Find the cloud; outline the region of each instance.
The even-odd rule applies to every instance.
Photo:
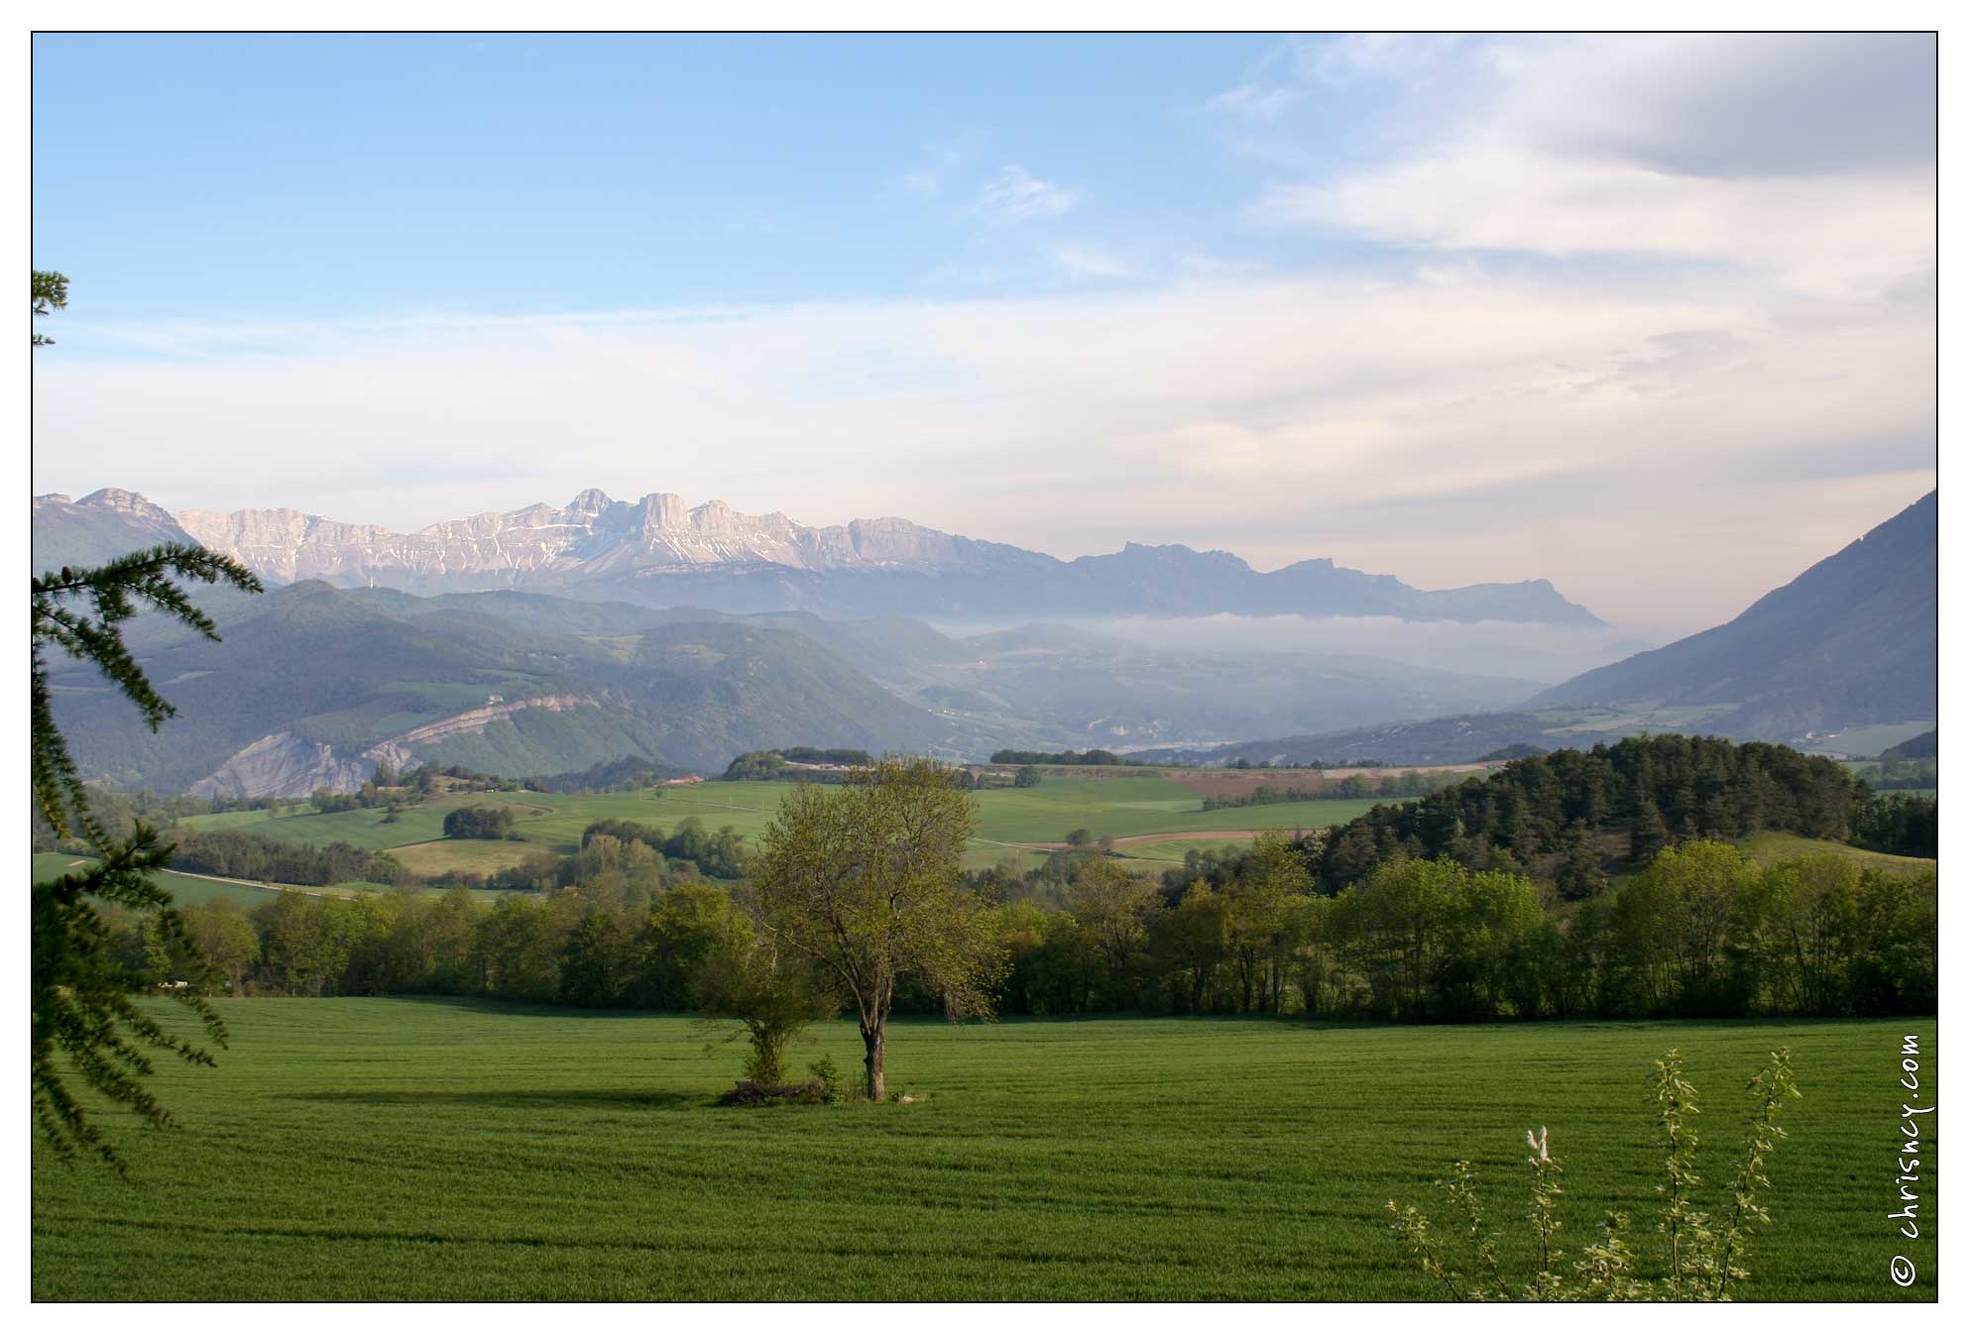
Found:
[[[1207,109],[1248,122],[1268,124],[1277,120],[1304,96],[1301,90],[1289,87],[1246,84],[1235,87],[1208,100]]]
[[[1338,86],[1349,86],[1369,79],[1411,82],[1435,75],[1447,61],[1470,44],[1471,39],[1458,34],[1354,33],[1326,39],[1296,40],[1287,44],[1278,54],[1303,79]]]
[[[1351,175],[1330,184],[1273,187],[1253,208],[1257,219],[1272,224],[1322,224],[1379,241],[1444,250],[1522,251],[1561,257],[1624,255],[1721,262],[1765,272],[1785,285],[1818,295],[1868,297],[1934,268],[1932,175],[1871,173],[1751,180],[1679,176],[1628,163],[1565,159],[1504,147],[1470,147],[1442,157]]]
[[[1932,315],[1913,305],[1869,303],[1788,309],[1742,278],[1679,286],[1644,277],[1546,277],[1468,266],[1375,281],[1258,276],[1047,298],[877,302],[478,320],[457,318],[233,331],[192,360],[104,359],[106,331],[77,320],[66,327],[65,358],[36,360],[36,489],[75,493],[126,485],[175,508],[285,505],[397,527],[572,495],[589,484],[628,496],[659,489],[822,523],[883,514],[1071,556],[1139,539],[1233,549],[1265,568],[1320,554],[1427,586],[1545,577],[1607,618],[1693,628],[1734,612],[1926,490],[1918,443],[1934,439]],[[205,334],[145,329],[140,344],[190,350]],[[1870,464],[1858,442],[1909,441]]]
[[[989,141],[989,136],[980,130],[969,129],[940,140],[924,144],[917,164],[899,176],[900,187],[907,193],[930,197],[941,195],[948,178],[961,170],[981,153]]]
[[[1072,211],[1079,201],[1076,192],[1052,182],[1035,177],[1019,164],[1008,164],[980,190],[973,208],[979,216],[999,223],[1017,223],[1035,219],[1057,217]]]
[[[1735,37],[1616,37],[1497,40],[1467,52],[1454,72],[1413,93],[1415,100],[1462,105],[1480,88],[1482,108],[1469,114],[1426,116],[1441,128],[1396,159],[1270,186],[1251,208],[1253,219],[1273,226],[1322,228],[1394,245],[1440,250],[1516,252],[1561,258],[1634,257],[1749,269],[1796,293],[1840,299],[1874,299],[1932,283],[1935,213],[1933,44],[1927,38],[1756,35]],[[1320,48],[1328,63],[1349,51],[1357,67],[1365,50],[1387,67],[1387,46]],[[1400,38],[1391,49],[1414,55]]]
[[[35,360],[35,488],[76,493],[125,485],[174,508],[285,505],[403,528],[600,487],[620,496],[661,489],[823,524],[883,514],[1071,556],[1141,540],[1233,549],[1264,568],[1318,555],[1429,587],[1544,577],[1610,620],[1684,632],[1728,617],[1933,487],[1936,422],[1935,187],[1930,39],[1749,36],[1317,40],[1281,45],[1216,107],[1277,178],[1242,198],[1265,238],[1067,238],[1031,223],[1072,213],[1077,192],[1010,163],[979,188],[979,140],[928,148],[909,187],[949,202],[972,247],[938,269],[935,290],[1081,286],[1079,293],[473,318],[107,326],[68,314],[56,350]],[[1276,89],[1352,108],[1367,140],[1336,159],[1292,140],[1303,114]],[[1299,240],[1358,268],[1289,271]]]
[[[1131,264],[1100,247],[1070,244],[1057,247],[1053,253],[1055,262],[1063,272],[1072,277],[1087,279],[1128,279],[1140,277],[1140,271]]]

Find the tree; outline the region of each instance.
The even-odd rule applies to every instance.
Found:
[[[190,602],[174,577],[260,592],[258,579],[234,560],[183,544],[167,544],[118,558],[98,567],[46,573],[31,582],[31,785],[36,809],[58,838],[80,838],[99,854],[93,868],[32,886],[31,1055],[33,1101],[37,1122],[64,1160],[87,1148],[121,1171],[121,1159],[77,1101],[56,1066],[56,1051],[63,1053],[84,1083],[161,1128],[172,1120],[143,1082],[153,1071],[143,1045],[169,1050],[191,1063],[212,1064],[211,1055],[190,1041],[173,1036],[129,998],[147,975],[114,957],[110,929],[91,900],[115,904],[152,917],[151,932],[167,946],[198,957],[182,917],[150,874],[168,865],[172,848],[140,821],[127,839],[115,840],[91,809],[81,775],[53,715],[49,671],[42,652],[49,644],[100,669],[137,708],[152,731],[175,712],[155,691],[122,638],[122,624],[146,603],[216,641],[215,623]],[[224,1027],[196,987],[171,993],[196,1012],[211,1042],[224,1046]],[[65,283],[48,298],[65,297]]]
[[[1311,875],[1286,834],[1274,831],[1260,835],[1244,859],[1239,875],[1225,890],[1230,916],[1231,945],[1239,979],[1241,1012],[1251,1012],[1255,990],[1263,1008],[1277,1014],[1281,1011],[1285,960],[1290,944],[1288,928],[1298,899],[1311,891]]]
[[[1039,786],[1042,780],[1040,772],[1035,766],[1028,764],[1020,767],[1015,774],[1013,784],[1015,788],[1025,789]]]
[[[1099,858],[1088,861],[1077,870],[1072,885],[1072,910],[1104,962],[1108,980],[1102,1001],[1106,1008],[1134,1003],[1132,977],[1135,957],[1145,938],[1149,914],[1159,899],[1152,885],[1129,874],[1112,860]]]
[[[182,914],[188,931],[200,955],[224,976],[228,993],[235,995],[241,994],[246,971],[258,961],[260,953],[259,939],[251,923],[238,905],[228,899],[187,907]]]
[[[975,799],[952,784],[947,769],[931,760],[887,757],[839,787],[803,784],[783,801],[752,866],[761,921],[780,946],[811,959],[856,1010],[864,1046],[867,1096],[885,1099],[886,1028],[898,980],[908,977],[942,999],[949,1018],[990,1015],[990,990],[1003,961],[981,898],[961,880],[959,860],[975,826]]]
[[[1555,881],[1562,897],[1569,901],[1589,898],[1605,890],[1610,883],[1602,865],[1600,851],[1587,825],[1582,821],[1568,827],[1561,839],[1559,860],[1555,870]]]
[[[31,311],[33,317],[44,317],[54,310],[67,308],[69,279],[59,272],[32,270],[31,295]],[[36,347],[51,345],[55,341],[36,331],[31,334],[31,344]]]
[[[840,1003],[810,958],[779,948],[773,935],[755,932],[747,919],[727,903],[727,914],[718,938],[702,961],[691,991],[702,1013],[709,1019],[737,1018],[751,1048],[742,1073],[757,1086],[784,1085],[787,1050],[810,1023],[837,1014]]]
[[[1632,861],[1645,865],[1650,863],[1670,843],[1670,832],[1659,808],[1652,799],[1643,798],[1639,804],[1631,827],[1629,856]]]

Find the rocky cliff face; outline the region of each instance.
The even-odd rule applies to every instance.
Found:
[[[284,509],[184,512],[175,517],[127,492],[101,491],[83,501],[35,508],[36,550],[84,522],[161,532],[160,521],[213,550],[235,556],[272,584],[318,579],[345,587],[375,585],[423,594],[517,588],[633,602],[654,607],[689,606],[735,613],[794,610],[853,617],[907,616],[969,619],[1243,615],[1392,616],[1413,620],[1488,620],[1595,625],[1599,620],[1541,580],[1430,592],[1316,559],[1264,574],[1229,552],[1130,543],[1120,552],[1065,561],[1014,546],[955,536],[892,517],[814,528],[779,514],[745,515],[716,500],[693,508],[669,492],[621,503],[592,488],[561,507],[545,505],[442,522],[408,534]]]
[[[675,494],[653,493],[633,503],[618,502],[591,488],[562,508],[541,505],[444,522],[405,535],[375,526],[349,524],[292,510],[186,511],[177,520],[202,545],[235,556],[263,575],[289,582],[312,577],[347,583],[407,574],[427,580],[451,577],[520,583],[525,576],[619,574],[729,566],[777,566],[804,571],[952,564],[957,558],[952,538],[896,518],[861,522],[813,529],[779,514],[744,515],[717,500],[692,508]]]
[[[263,736],[228,757],[217,770],[189,787],[191,795],[302,797],[324,787],[337,792],[353,791],[373,776],[380,762],[400,772],[424,762],[423,748],[462,734],[483,734],[490,724],[510,719],[520,711],[532,708],[554,713],[597,703],[591,696],[562,695],[507,702],[494,702],[419,726],[360,749],[339,748],[303,739],[288,730]]]
[[[189,787],[191,796],[267,796],[287,798],[308,796],[320,787],[337,792],[353,791],[375,774],[379,761],[398,769],[415,766],[415,756],[405,748],[388,741],[353,754],[285,731],[264,736],[229,757],[217,771]]]

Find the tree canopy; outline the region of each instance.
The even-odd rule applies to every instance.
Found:
[[[952,781],[951,771],[931,760],[885,757],[853,782],[839,787],[803,785],[783,801],[751,866],[761,922],[786,948],[811,959],[856,1011],[865,1047],[866,1092],[872,1100],[884,1098],[886,1026],[900,981],[907,979],[942,998],[947,1016],[989,1016],[1000,956],[982,900],[960,877],[960,857],[975,827],[974,799]]]

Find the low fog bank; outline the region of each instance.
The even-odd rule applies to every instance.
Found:
[[[1076,627],[1158,647],[1187,651],[1297,653],[1371,656],[1415,666],[1487,676],[1519,678],[1547,686],[1669,641],[1673,634],[1649,636],[1628,626],[1566,627],[1507,622],[1411,622],[1392,617],[1311,617],[1290,615],[1259,617],[1222,614],[1188,619],[1129,618],[1072,622]],[[937,624],[942,633],[959,636],[983,633],[1030,622]]]

